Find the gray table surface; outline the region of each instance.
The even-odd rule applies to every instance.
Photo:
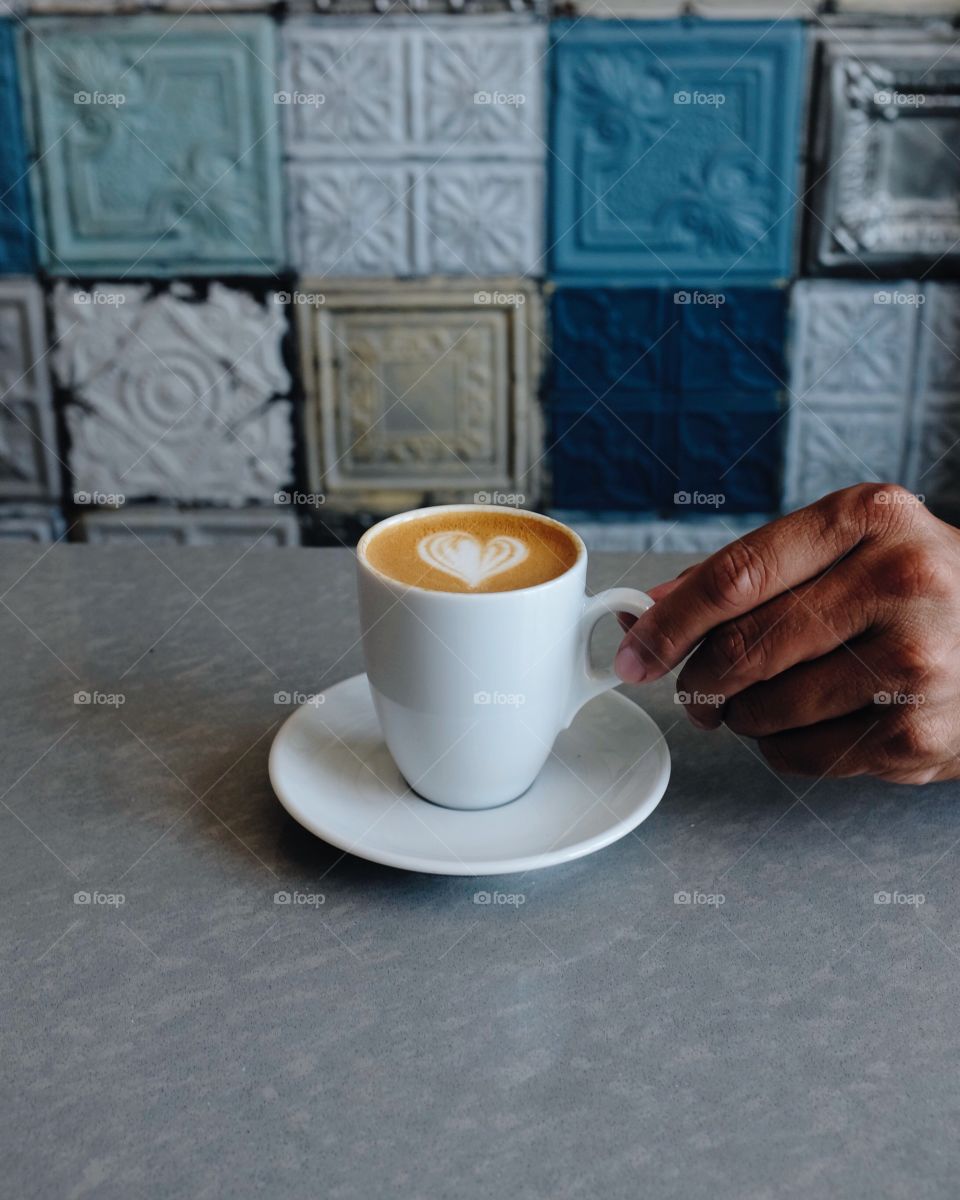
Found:
[[[668,682],[633,690],[662,725],[673,755],[673,778],[661,806],[636,834],[585,860],[524,877],[522,908],[475,905],[476,880],[411,875],[344,856],[297,827],[272,796],[265,763],[272,733],[288,711],[273,702],[277,690],[312,692],[361,670],[351,554],[337,550],[236,551],[66,547],[4,549],[0,560],[2,695],[0,954],[2,958],[3,1193],[12,1197],[172,1197],[477,1198],[956,1197],[958,1186],[960,911],[954,879],[960,848],[958,788],[780,780],[729,731],[700,734],[684,720]],[[650,584],[675,574],[686,558],[596,556],[590,584]],[[322,907],[274,905],[278,889],[323,894]],[[74,704],[76,691],[124,694],[123,707]],[[676,892],[723,895],[723,905],[678,905]],[[124,897],[122,904],[75,904],[77,891]],[[876,904],[876,892],[924,896],[923,904]],[[483,885],[517,892],[515,877]]]

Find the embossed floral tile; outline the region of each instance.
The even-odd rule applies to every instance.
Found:
[[[833,490],[870,478],[911,484],[913,474],[908,463],[908,435],[918,397],[917,345],[926,298],[922,285],[907,280],[891,283],[805,280],[794,288],[790,408],[784,500],[787,508],[802,506]]]
[[[710,507],[728,512],[774,511],[779,503],[784,405],[787,298],[784,289],[728,289],[722,292],[657,288],[557,288],[552,301],[552,360],[547,393],[550,412],[554,505],[573,509],[686,513]]]
[[[33,18],[24,34],[24,98],[29,110],[35,164],[31,177],[41,228],[43,266],[53,274],[108,274],[120,276],[270,274],[283,262],[280,187],[280,135],[275,104],[274,29],[269,17],[203,17],[191,15],[179,18]]]
[[[35,264],[36,252],[27,178],[28,165],[17,77],[15,21],[0,19],[0,273],[23,273],[31,271]]]
[[[305,274],[336,276],[539,274],[543,266],[542,186],[545,150],[543,122],[544,27],[523,18],[508,19],[489,16],[388,21],[305,19],[289,21],[283,29],[283,88],[291,261]]]
[[[204,298],[187,285],[175,284],[168,291],[153,294],[149,285],[101,283],[88,291],[60,282],[50,297],[56,343],[52,356],[55,375],[70,396],[65,412],[69,438],[69,461],[75,492],[237,505],[250,501],[273,503],[274,494],[293,479],[293,438],[289,392],[291,381],[280,354],[287,319],[283,306],[213,282]]]
[[[525,503],[536,504],[542,441],[536,398],[543,330],[537,291],[519,279],[497,279],[468,283],[368,283],[325,285],[322,279],[305,283],[298,308],[307,398],[305,437],[311,489],[336,499],[364,495],[368,503],[407,491],[407,508],[427,494],[470,499],[483,490],[523,493]]]
[[[615,22],[587,20],[553,22],[549,237],[552,274],[564,280],[735,284],[778,280],[791,276],[799,183],[798,172],[806,40],[800,22]]]

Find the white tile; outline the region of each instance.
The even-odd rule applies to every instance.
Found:
[[[266,549],[279,546],[298,545],[300,540],[297,518],[291,513],[252,509],[236,511],[208,509],[193,511],[175,511],[134,506],[116,511],[95,511],[82,514],[79,519],[82,540],[91,544],[156,545],[235,545],[239,548]]]
[[[543,218],[545,28],[526,18],[462,17],[365,21],[297,18],[283,26],[282,89],[277,95],[285,123],[291,259],[302,273],[346,276],[514,274],[542,274]]]
[[[213,283],[205,299],[198,299],[189,287],[178,284],[155,296],[147,285],[103,283],[86,292],[63,283],[56,287],[51,301],[58,343],[53,353],[54,370],[71,397],[65,413],[71,441],[69,456],[74,492],[234,504],[251,500],[268,501],[292,476],[292,428],[290,402],[279,398],[288,394],[291,380],[280,355],[287,320],[283,305],[259,301],[243,291]]]

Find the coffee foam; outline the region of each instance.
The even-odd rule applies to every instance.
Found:
[[[364,555],[372,567],[399,582],[432,590],[473,594],[507,591],[534,586],[555,578],[572,568],[578,556],[578,547],[571,535],[558,525],[516,511],[478,510],[444,511],[395,522],[374,535],[365,546]]]

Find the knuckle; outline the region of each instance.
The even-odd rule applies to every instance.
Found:
[[[661,616],[659,619],[655,607],[651,612],[651,618],[644,626],[642,632],[633,629],[632,634],[637,640],[648,658],[655,660],[660,665],[668,667],[679,661],[683,656],[685,648],[671,627]]]
[[[763,555],[745,538],[732,543],[716,555],[705,572],[704,587],[707,600],[716,608],[723,610],[750,606],[759,602],[763,594],[771,571]]]
[[[876,580],[884,593],[896,599],[943,598],[952,594],[954,581],[952,568],[933,548],[924,544],[912,544],[906,543],[897,547],[895,551],[884,556],[877,565]]]
[[[883,737],[883,749],[890,764],[921,761],[936,756],[939,748],[937,740],[933,735],[928,723],[920,718],[916,712],[897,713],[888,724]]]
[[[890,652],[890,664],[896,679],[904,690],[916,690],[918,685],[940,671],[940,663],[931,646],[923,639],[910,639],[897,642]]]
[[[724,673],[751,674],[761,673],[769,658],[766,635],[758,618],[753,613],[749,613],[723,626],[708,636],[709,653],[712,660]]]
[[[724,714],[724,723],[734,732],[744,736],[757,738],[774,732],[778,726],[773,716],[769,705],[755,689],[748,689],[733,698],[727,703]]]
[[[868,483],[857,484],[844,492],[852,493],[851,500],[864,533],[883,530],[901,522],[912,512],[915,506],[915,497],[905,488],[899,485],[890,483]]]

